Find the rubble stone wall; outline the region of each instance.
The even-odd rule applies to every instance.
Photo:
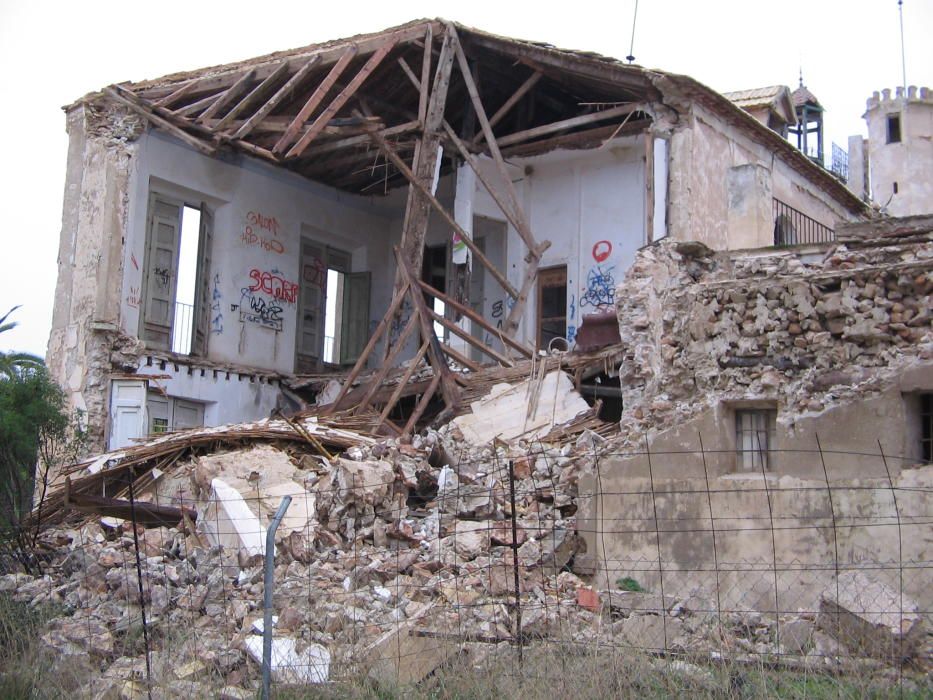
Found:
[[[67,119],[69,146],[58,263],[59,273],[54,302],[52,327],[46,357],[53,379],[64,388],[70,408],[84,412],[89,436],[88,450],[104,451],[108,418],[109,378],[114,359],[119,370],[135,366],[137,347],[118,338],[124,236],[129,208],[128,195],[137,148],[136,141],[144,126],[138,117],[102,103],[95,106],[79,104],[69,109]]]
[[[624,358],[619,371],[624,404],[619,445],[625,453],[600,460],[598,472],[580,487],[580,528],[603,583],[628,575],[656,590],[659,548],[664,567],[685,570],[667,577],[665,593],[699,586],[708,592],[716,588],[715,558],[721,567],[718,583],[737,605],[774,606],[774,590],[786,591],[781,607],[813,604],[839,563],[888,562],[894,571],[898,565],[897,517],[902,518],[903,561],[930,561],[928,525],[910,523],[910,517],[926,515],[906,483],[928,489],[933,469],[914,467],[920,460],[916,392],[933,391],[933,335],[930,310],[933,287],[933,221],[929,217],[844,228],[839,242],[831,246],[714,253],[701,244],[668,242],[643,249],[616,295]],[[762,473],[737,472],[735,410],[764,407],[775,411],[775,426],[766,483]],[[905,589],[929,604],[928,582],[904,580]],[[710,525],[711,511],[716,527],[725,530],[714,552]],[[898,511],[894,511],[890,477],[897,489]]]
[[[666,242],[643,250],[616,295],[624,357],[620,370],[624,407],[621,423],[624,445],[643,447],[647,435],[653,451],[699,450],[698,432],[711,456],[712,475],[735,471],[733,411],[738,407],[768,407],[777,410],[774,471],[802,477],[823,476],[819,460],[781,455],[783,449],[869,452],[865,459],[856,454],[827,461],[831,478],[875,474],[880,442],[885,454],[916,462],[919,448],[911,427],[911,393],[933,390],[933,330],[931,326],[931,292],[933,288],[933,220],[911,223],[913,234],[890,233],[876,239],[860,236],[828,248],[766,249],[742,253],[715,253],[698,244]]]

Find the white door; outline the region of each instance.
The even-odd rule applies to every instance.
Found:
[[[133,444],[134,439],[142,438],[147,434],[146,425],[146,414],[147,380],[114,380],[111,385],[111,419],[109,449],[113,450]]]

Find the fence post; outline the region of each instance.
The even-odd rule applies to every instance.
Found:
[[[151,700],[152,696],[152,680],[150,654],[150,644],[145,609],[145,605],[138,537],[134,487],[135,469],[129,469],[129,475],[128,492],[130,504],[131,526],[132,526],[138,587],[138,598],[140,607],[142,628],[145,648],[145,662],[147,685],[147,697]]]
[[[515,481],[513,460],[509,459],[508,463],[510,490],[511,522],[513,562],[513,572],[516,619],[515,634],[518,644],[518,650],[519,668],[522,669],[523,665],[522,613],[521,607],[517,528],[517,520],[515,496]]]
[[[273,627],[272,618],[272,612],[274,577],[274,557],[275,533],[291,502],[291,496],[284,496],[267,529],[264,556],[264,608],[263,641],[262,688],[262,700],[269,700],[271,688],[271,667]]]

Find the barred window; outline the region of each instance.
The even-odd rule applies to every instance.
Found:
[[[753,471],[770,470],[772,466],[772,451],[774,443],[776,418],[776,411],[768,409],[741,409],[735,411],[736,441],[736,465],[738,471]]]

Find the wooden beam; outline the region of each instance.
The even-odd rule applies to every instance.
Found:
[[[198,117],[197,121],[202,124],[207,120],[212,118],[219,113],[220,110],[237,98],[245,91],[247,86],[253,79],[255,75],[255,70],[248,70]]]
[[[314,56],[303,64],[289,80],[244,123],[238,129],[233,135],[233,139],[243,139],[265,119],[282,101],[290,96],[296,88],[319,62],[319,57]]]
[[[370,354],[381,337],[388,327],[391,320],[400,307],[409,288],[407,283],[393,299],[386,314],[376,328],[344,382],[338,395],[329,407],[322,412],[323,415],[328,415],[339,409],[340,403],[350,390],[353,383],[362,371]]]
[[[399,380],[398,384],[392,393],[381,412],[375,428],[373,432],[377,433],[400,398],[408,383],[424,357],[430,345],[430,341],[426,339],[422,344],[418,352],[415,356],[409,363]]]
[[[432,59],[433,31],[432,25],[428,25],[425,36],[422,64],[421,78],[420,85],[427,85],[429,79]],[[419,85],[419,108],[418,112],[419,118],[423,123],[426,120],[428,107],[428,96],[427,91],[421,90]]]
[[[614,118],[621,117],[635,111],[645,110],[646,106],[640,102],[620,106],[578,116],[504,136],[498,139],[498,145],[503,147],[527,141],[560,131]]]
[[[346,102],[375,70],[390,51],[396,46],[393,42],[382,47],[372,54],[364,66],[350,82],[334,99],[315,120],[309,129],[287,153],[286,158],[294,158],[300,156],[311,142],[317,137],[327,124],[330,119],[336,115]]]
[[[215,102],[222,97],[223,92],[212,94],[186,106],[173,111],[172,113],[176,116],[188,118],[210,107]]]
[[[508,367],[515,366],[509,357],[502,355],[475,338],[469,333],[455,323],[432,310],[428,310],[434,321],[439,323],[452,332],[503,366]]]
[[[509,312],[504,325],[504,330],[509,338],[514,336],[517,330],[519,322],[523,317],[528,298],[532,290],[537,274],[540,258],[540,254],[527,261],[523,281],[518,296]]]
[[[367,391],[354,409],[356,411],[364,410],[369,404],[373,397],[380,388],[390,370],[395,366],[395,362],[399,355],[404,349],[405,344],[417,325],[417,318],[413,313],[396,340],[392,343],[393,347],[391,352],[377,372],[370,380],[370,385]]]
[[[424,413],[438,387],[438,385],[441,381],[441,377],[435,370],[435,374],[428,388],[417,405],[415,410],[411,415],[402,432],[402,436],[407,436],[413,431],[418,421]]]
[[[221,118],[214,128],[215,131],[221,131],[231,124],[238,115],[246,110],[255,106],[260,100],[264,100],[274,88],[283,75],[288,71],[288,63],[283,61],[276,70],[267,77],[238,102],[228,113]]]
[[[518,293],[505,277],[476,245],[470,236],[455,220],[441,203],[430,191],[424,183],[419,180],[395,150],[385,139],[373,132],[371,135],[374,141],[417,191],[419,191],[422,195],[458,234],[477,259],[489,270],[491,274],[507,293],[514,297]]]
[[[495,127],[527,93],[530,90],[539,82],[543,75],[540,71],[535,71],[496,112],[489,120],[490,127]],[[480,144],[485,136],[484,132],[480,131],[473,139],[473,144]]]
[[[357,54],[357,49],[354,44],[346,49],[325,78],[318,86],[292,121],[285,133],[274,146],[272,150],[277,154],[282,154],[291,145],[306,122],[324,99],[337,80]]]
[[[205,155],[213,155],[216,150],[213,146],[190,134],[162,117],[155,114],[142,105],[137,103],[138,98],[127,91],[125,96],[120,93],[124,90],[118,86],[104,88],[104,93],[151,122],[152,124],[161,128]]]
[[[506,195],[510,202],[513,211],[520,224],[517,228],[519,234],[533,255],[537,249],[537,244],[533,236],[521,206],[507,167],[499,149],[498,144],[488,120],[477,89],[465,54],[456,36],[456,32],[451,28],[454,33],[454,46],[462,76],[487,143],[490,153],[498,168],[504,182]]]
[[[474,372],[482,370],[482,365],[468,358],[456,350],[446,343],[441,343],[442,350],[452,359]],[[458,375],[455,375],[455,380],[462,386],[469,384]]]
[[[558,148],[571,149],[587,149],[603,147],[613,139],[622,136],[626,136],[640,132],[650,125],[650,120],[644,119],[637,119],[628,121],[620,130],[621,124],[609,124],[567,134],[559,135],[544,139],[508,147],[503,149],[503,156],[508,157],[525,157],[549,152]]]
[[[422,136],[416,148],[411,170],[415,178],[423,187],[410,185],[403,222],[401,245],[402,256],[412,268],[420,270],[431,205],[424,192],[430,193],[430,186],[433,181],[437,164],[441,124],[443,120],[454,58],[451,27],[447,26],[445,30],[423,126]],[[400,289],[402,277],[397,271],[395,287]]]
[[[194,90],[199,85],[199,80],[195,79],[183,85],[173,92],[159,100],[154,102],[154,107],[170,109],[171,105]]]
[[[455,409],[459,404],[459,389],[454,381],[450,370],[433,327],[423,295],[417,290],[418,279],[406,260],[402,256],[400,250],[396,247],[395,252],[399,267],[403,276],[404,282],[408,287],[408,293],[420,324],[422,336],[430,341],[428,356],[435,373],[441,384],[441,390],[447,407]]]
[[[513,339],[502,334],[500,330],[494,327],[470,308],[460,303],[421,280],[417,280],[416,284],[426,291],[430,295],[440,298],[445,304],[450,306],[480,325],[484,329],[500,338],[505,345],[511,347],[526,357],[531,357],[533,352]]]
[[[349,137],[335,141],[318,144],[302,155],[301,161],[305,161],[323,154],[359,145],[371,143],[372,139],[368,130],[364,135]],[[416,120],[383,129],[375,133],[385,138],[413,132],[420,130],[422,123]]]

